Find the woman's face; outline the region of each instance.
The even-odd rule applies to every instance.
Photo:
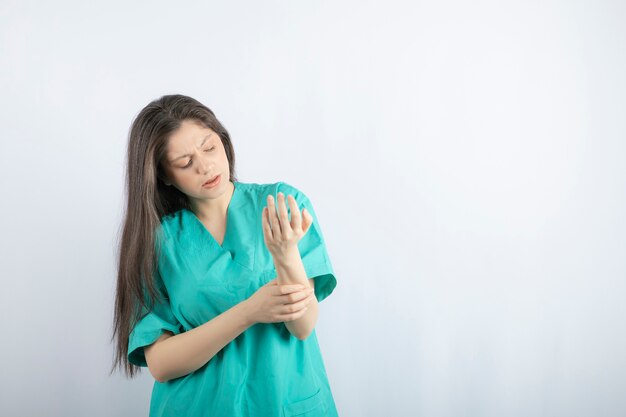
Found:
[[[229,164],[223,144],[218,134],[195,120],[184,120],[179,128],[170,137],[166,146],[166,156],[162,166],[167,178],[164,179],[166,184],[177,188],[191,199],[204,200],[222,195],[229,188]],[[203,184],[219,175],[221,176],[219,184],[213,188],[204,188]]]

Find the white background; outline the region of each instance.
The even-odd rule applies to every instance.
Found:
[[[623,416],[626,412],[626,167],[626,3],[619,1],[481,1],[477,2],[349,1],[96,2],[74,1],[0,1],[0,154],[1,344],[0,408],[6,416],[147,416],[153,379],[146,368],[136,380],[108,374],[113,355],[112,328],[117,233],[122,219],[126,141],[131,122],[142,107],[162,94],[185,93],[209,106],[232,135],[240,181],[261,183],[285,181],[303,190],[314,204],[339,283],[333,294],[321,304],[317,332],[339,414],[343,417],[383,416]]]

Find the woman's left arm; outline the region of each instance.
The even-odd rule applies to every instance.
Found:
[[[292,284],[300,284],[307,285],[314,289],[314,278],[307,278],[302,260],[296,246],[295,250],[287,254],[280,259],[274,261],[275,267],[277,274],[277,282],[279,285]],[[284,322],[289,332],[300,340],[306,339],[311,333],[316,324],[318,316],[319,305],[314,293],[312,299],[309,303],[307,311],[302,317],[291,321]]]
[[[281,285],[290,284],[302,284],[314,288],[314,278],[308,279],[297,244],[308,231],[312,224],[314,218],[305,209],[301,214],[294,197],[290,195],[287,202],[291,209],[291,221],[289,221],[284,193],[278,192],[278,211],[275,205],[273,196],[268,195],[267,199],[268,205],[263,209],[262,221],[265,244],[272,255],[277,275],[277,284]],[[314,293],[312,299],[308,306],[308,309],[300,319],[284,322],[290,333],[301,340],[306,339],[312,332],[318,317],[318,302]]]

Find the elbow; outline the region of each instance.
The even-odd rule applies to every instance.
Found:
[[[148,367],[150,372],[155,380],[161,383],[166,382],[170,379],[172,379],[165,375],[162,369],[160,355],[159,356],[160,347],[158,350],[157,347],[165,340],[173,336],[171,332],[166,332],[157,339],[157,341],[148,346],[144,347],[144,352],[146,363]]]
[[[174,378],[170,376],[162,374],[153,374],[153,376],[157,382],[162,383],[168,382],[169,381]]]
[[[307,339],[310,335],[312,333],[312,329],[305,333],[302,333],[295,335],[297,339],[303,341]]]
[[[166,382],[171,378],[162,371],[161,367],[157,366],[157,362],[154,357],[150,357],[150,360],[146,361],[148,368],[150,372],[153,377],[157,382],[162,383]]]
[[[162,383],[166,382],[168,379],[159,371],[153,366],[152,367],[148,366],[150,372],[153,377],[157,382]]]
[[[294,329],[292,328],[288,328],[288,329],[292,336],[301,341],[305,340],[308,336],[308,333],[298,332]]]
[[[301,341],[305,340],[310,336],[314,329],[315,322],[312,323],[302,322],[300,318],[298,321],[294,321],[284,322],[287,329],[292,336]]]

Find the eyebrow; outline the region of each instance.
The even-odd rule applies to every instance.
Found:
[[[178,160],[179,159],[186,157],[191,156],[191,154],[186,154],[177,157],[171,160],[170,161],[170,162],[174,162]],[[212,136],[212,133],[211,133],[205,137],[200,145],[199,145],[200,147],[204,145],[208,138]]]

